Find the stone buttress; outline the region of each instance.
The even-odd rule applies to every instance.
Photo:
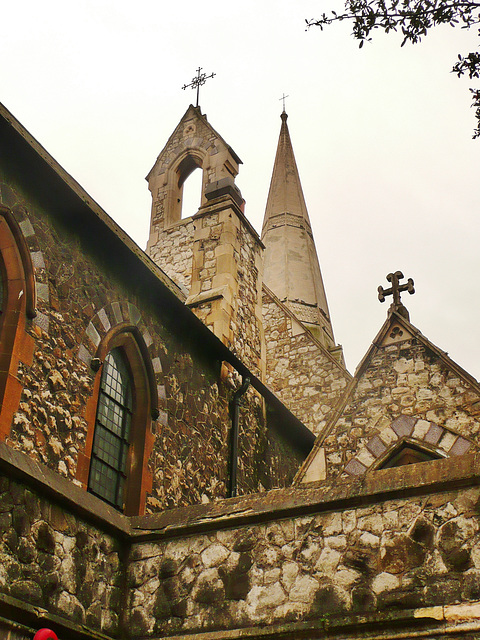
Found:
[[[171,278],[183,286],[188,297],[186,302],[211,330],[259,377],[265,376],[262,352],[263,332],[261,302],[263,244],[244,214],[244,201],[234,181],[239,169],[240,159],[209,123],[198,107],[190,106],[173,133],[147,177],[153,200],[150,233],[146,252]],[[200,209],[193,216],[181,219],[183,186],[189,176],[198,167],[203,173]]]

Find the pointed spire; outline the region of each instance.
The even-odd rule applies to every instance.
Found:
[[[297,316],[326,347],[334,348],[335,344],[325,292],[309,218],[287,124],[288,115],[284,110],[281,115],[282,123],[266,208],[262,232],[262,239],[266,247],[265,252],[264,282]]]

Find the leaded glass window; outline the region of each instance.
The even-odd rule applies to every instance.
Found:
[[[132,415],[132,380],[121,350],[116,348],[109,353],[104,361],[99,395],[88,486],[90,491],[119,509],[123,509],[127,457],[130,438]]]

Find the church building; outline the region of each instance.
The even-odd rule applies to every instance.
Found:
[[[386,318],[353,375],[346,370],[341,346],[337,342],[284,109],[280,130],[261,236],[249,221],[245,201],[234,181],[243,162],[197,107],[189,106],[146,176],[152,199],[150,230],[146,251],[141,250],[4,106],[0,106],[0,640],[218,640],[238,638],[432,639],[480,638],[480,384],[412,325],[404,298],[414,292],[414,281],[395,270],[378,292],[379,301],[391,300]],[[183,186],[195,169],[202,174],[201,205],[192,216],[182,217]]]

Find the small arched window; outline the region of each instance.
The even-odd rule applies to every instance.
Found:
[[[433,452],[425,450],[412,443],[403,443],[400,447],[396,447],[378,469],[384,469],[403,466],[428,461],[437,460],[441,457]]]
[[[185,177],[181,186],[181,218],[183,219],[192,216],[196,214],[201,204],[203,183],[203,173],[200,167],[195,167],[189,175]]]
[[[119,509],[123,509],[128,453],[130,442],[133,409],[133,383],[127,362],[120,348],[115,348],[105,357],[101,378],[94,434],[88,487],[90,491]]]

